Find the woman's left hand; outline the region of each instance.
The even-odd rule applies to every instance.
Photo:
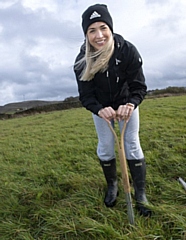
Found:
[[[125,105],[120,105],[117,111],[116,112],[116,117],[118,121],[125,120],[127,121],[125,122],[128,122],[131,116],[134,109],[134,104],[128,103]]]

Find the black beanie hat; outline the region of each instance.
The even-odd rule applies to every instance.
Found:
[[[113,22],[110,14],[106,5],[102,4],[97,4],[90,6],[82,15],[82,27],[85,35],[86,35],[88,27],[93,23],[98,22],[105,22],[109,27],[112,32],[113,32]]]

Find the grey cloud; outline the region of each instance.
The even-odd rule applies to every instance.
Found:
[[[22,5],[22,1],[18,0],[13,4],[6,8],[0,8],[0,41],[1,39],[0,54],[4,60],[0,62],[0,105],[8,102],[34,99],[47,100],[62,100],[67,97],[72,96],[77,96],[77,86],[72,67],[76,55],[77,55],[84,38],[81,26],[81,13],[80,8],[84,9],[88,6],[82,0],[80,5],[72,1],[66,5],[66,1],[53,0],[53,4],[59,4],[56,13],[47,11],[47,8],[40,8],[33,10]],[[164,8],[169,1],[153,1],[146,1],[149,11],[153,12],[156,9],[157,16],[151,19],[144,27],[133,33],[133,41],[139,50],[144,60],[144,69],[149,89],[166,87],[170,85],[185,86],[185,55],[186,51],[185,44],[185,31],[180,29],[180,24],[184,19],[183,10],[179,4],[174,4],[171,11],[164,15],[157,14],[162,5]],[[109,8],[112,12],[111,2]],[[173,10],[176,5],[176,11]],[[76,7],[75,11],[71,9]],[[69,15],[74,12],[73,16]],[[118,14],[121,14],[118,9]]]
[[[152,67],[148,67],[146,70],[146,74],[148,86],[149,89],[161,88],[165,88],[169,86],[177,86],[181,87],[186,86],[186,75],[185,62],[185,58],[186,50],[185,53],[177,55],[171,54],[163,61],[162,60],[161,65],[156,66]]]
[[[149,5],[153,5],[156,4],[160,5],[165,4],[170,2],[170,0],[145,0],[145,3]]]
[[[42,11],[34,12],[30,10],[26,9],[18,2],[5,9],[0,9],[0,20],[3,27],[3,35],[7,40],[16,38],[21,36],[27,39],[32,38],[30,39],[41,37],[67,39],[71,41],[75,41],[79,31],[78,26],[71,21],[61,22],[52,16],[50,13],[43,9]]]
[[[69,21],[65,22],[61,22],[48,13],[46,10],[38,11],[34,12],[24,8],[18,1],[17,3],[5,9],[0,9],[0,20],[4,30],[1,33],[2,42],[9,45],[8,52],[14,56],[15,60],[7,60],[9,65],[11,65],[11,70],[8,66],[0,68],[0,79],[1,85],[0,89],[1,95],[8,95],[9,90],[9,101],[11,101],[11,96],[14,96],[15,101],[23,100],[23,95],[25,99],[54,99],[61,100],[70,95],[78,94],[75,80],[72,69],[73,61],[70,62],[70,58],[74,58],[75,54],[70,54],[73,50],[73,43],[77,44],[77,39],[79,38],[77,25]],[[38,56],[33,53],[35,48],[42,48],[46,51],[47,59],[43,56]],[[53,50],[59,62],[52,67],[51,68],[52,61],[49,55]],[[44,40],[46,46],[41,46],[40,38]],[[0,101],[7,101],[6,97],[2,97]],[[65,64],[60,64],[60,61],[65,61]],[[56,47],[56,39],[59,39]],[[17,40],[18,44],[14,44]]]

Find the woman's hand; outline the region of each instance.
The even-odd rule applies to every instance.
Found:
[[[103,109],[99,110],[98,115],[100,117],[107,121],[109,124],[112,119],[114,119],[115,121],[116,117],[116,111],[111,107],[104,107],[106,108],[101,108]]]
[[[128,103],[125,105],[120,105],[117,111],[116,112],[116,117],[118,121],[125,120],[127,121],[125,122],[128,122],[131,116],[134,109],[134,104]]]

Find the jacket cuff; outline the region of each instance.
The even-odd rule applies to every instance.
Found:
[[[135,99],[129,99],[128,103],[130,103],[134,105],[134,109],[136,109],[139,104],[136,100],[135,102]]]

